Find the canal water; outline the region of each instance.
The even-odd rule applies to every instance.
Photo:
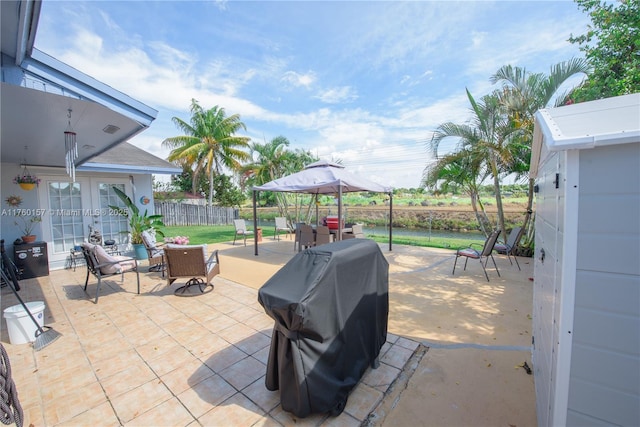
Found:
[[[436,230],[431,230],[419,228],[393,228],[393,236],[396,237],[404,236],[411,237],[421,237],[429,239],[450,238],[460,238],[477,240],[481,242],[485,241],[486,237],[480,231],[463,232]],[[376,226],[372,227],[366,226],[363,230],[365,234],[380,236],[388,236],[389,232],[387,227]],[[274,227],[275,225],[274,221],[260,220],[259,222],[259,226],[265,228]]]

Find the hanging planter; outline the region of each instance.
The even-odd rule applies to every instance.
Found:
[[[32,190],[39,184],[41,180],[36,176],[30,173],[25,165],[21,174],[16,176],[13,180],[13,182],[19,185],[23,190],[28,191]]]

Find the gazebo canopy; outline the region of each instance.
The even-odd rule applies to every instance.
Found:
[[[392,189],[353,174],[349,172],[341,165],[322,160],[306,166],[302,171],[275,180],[260,186],[253,187],[255,191],[293,192],[315,194],[330,194],[342,192],[355,192],[366,191],[382,193],[391,193]]]
[[[338,217],[342,218],[342,192],[359,192],[363,191],[383,193],[388,193],[390,197],[389,251],[392,247],[391,241],[392,235],[391,227],[392,217],[392,196],[393,188],[382,185],[350,173],[342,165],[321,160],[307,166],[301,171],[272,181],[262,185],[253,187],[254,195],[253,199],[254,221],[254,229],[257,229],[256,192],[261,191],[286,192],[314,194],[337,194],[338,202]],[[341,238],[342,221],[338,221],[339,226],[337,239]],[[255,255],[258,255],[257,239],[254,239]]]

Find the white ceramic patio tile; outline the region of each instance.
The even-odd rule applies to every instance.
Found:
[[[192,361],[182,364],[179,368],[172,371],[160,377],[160,378],[173,394],[177,395],[194,386],[209,377],[213,376],[214,372],[205,364],[201,361],[197,359],[193,359]]]
[[[321,425],[323,427],[360,427],[363,423],[359,420],[358,420],[346,412],[344,412],[336,417],[329,416]]]
[[[271,412],[280,402],[280,390],[271,391],[266,388],[265,381],[265,376],[263,376],[242,390],[242,393],[255,403],[267,413]]]
[[[198,359],[181,345],[177,345],[167,353],[146,361],[148,364],[158,376],[164,375],[176,369],[185,364]]]
[[[159,404],[172,398],[172,394],[159,379],[154,379],[130,391],[110,399],[118,417],[125,424],[134,418],[152,409]]]
[[[312,414],[304,418],[297,417],[297,416],[290,412],[286,411],[279,405],[268,414],[284,426],[309,427],[319,426],[327,418],[327,414]]]
[[[253,354],[251,356],[255,358],[261,362],[266,366],[268,363],[268,359],[270,351],[270,345],[268,345],[268,346]]]
[[[160,338],[152,342],[138,346],[136,346],[136,351],[146,360],[150,360],[155,358],[166,353],[171,350],[178,345],[178,342],[172,337],[168,335],[165,335]]]
[[[258,351],[269,347],[270,343],[270,339],[264,335],[256,332],[254,334],[234,343],[236,346],[246,353],[250,355],[254,354]]]
[[[223,377],[223,378],[238,390],[241,390],[252,383],[265,374],[266,370],[266,366],[262,363],[252,357],[246,357],[218,373]]]
[[[197,418],[209,411],[214,407],[227,399],[236,393],[236,390],[219,375],[213,375],[194,385],[178,395],[179,399],[186,408]]]
[[[203,361],[210,357],[215,353],[222,350],[230,345],[227,341],[214,334],[209,332],[209,334],[196,341],[193,341],[185,345],[185,348],[198,358]]]
[[[263,411],[252,402],[239,392],[215,407],[197,419],[204,426],[251,426],[261,419],[265,415]]]
[[[397,345],[393,345],[385,354],[380,361],[395,367],[401,370],[414,352],[405,348],[404,348]]]
[[[368,415],[382,399],[384,395],[381,391],[377,390],[362,383],[360,383],[350,392],[344,411],[360,421],[364,421]]]
[[[107,402],[105,402],[68,420],[56,425],[56,427],[83,427],[90,426],[113,427],[120,426],[120,423],[115,414],[111,405]],[[32,424],[36,426],[40,424]]]
[[[92,364],[94,372],[99,379],[103,380],[122,371],[126,370],[130,367],[144,362],[138,353],[133,349],[128,349],[128,350],[118,353],[109,358],[98,361]]]
[[[128,368],[100,381],[108,397],[112,398],[141,386],[145,383],[157,378],[156,374],[151,369],[142,359]]]
[[[178,399],[174,397],[156,406],[130,421],[125,423],[126,427],[132,426],[141,427],[164,427],[185,426],[195,420],[193,416],[188,412]]]
[[[216,333],[227,341],[233,344],[237,343],[257,333],[255,330],[242,324],[236,322],[231,326]]]
[[[45,425],[55,425],[61,422],[66,421],[80,414],[105,403],[107,399],[99,383],[96,382],[79,388],[67,390],[65,394],[59,394],[53,398],[49,398],[43,397]]]
[[[416,350],[419,344],[418,342],[417,342],[403,337],[399,337],[397,341],[394,344],[412,351],[412,352]]]
[[[380,363],[377,369],[369,368],[365,373],[361,379],[361,382],[375,388],[381,392],[385,392],[391,384],[398,376],[400,374],[401,370],[385,363]]]
[[[249,356],[233,345],[229,344],[228,346],[214,353],[204,361],[214,372],[219,373],[238,361]]]

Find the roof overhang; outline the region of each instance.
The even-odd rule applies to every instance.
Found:
[[[65,167],[64,133],[69,123],[68,113],[71,109],[71,126],[76,133],[79,151],[76,165],[81,165],[89,159],[129,139],[146,129],[157,116],[157,111],[101,82],[34,48],[33,43],[40,8],[39,2],[29,1],[2,1],[2,78],[0,93],[1,148],[0,155],[2,162],[42,166]]]

